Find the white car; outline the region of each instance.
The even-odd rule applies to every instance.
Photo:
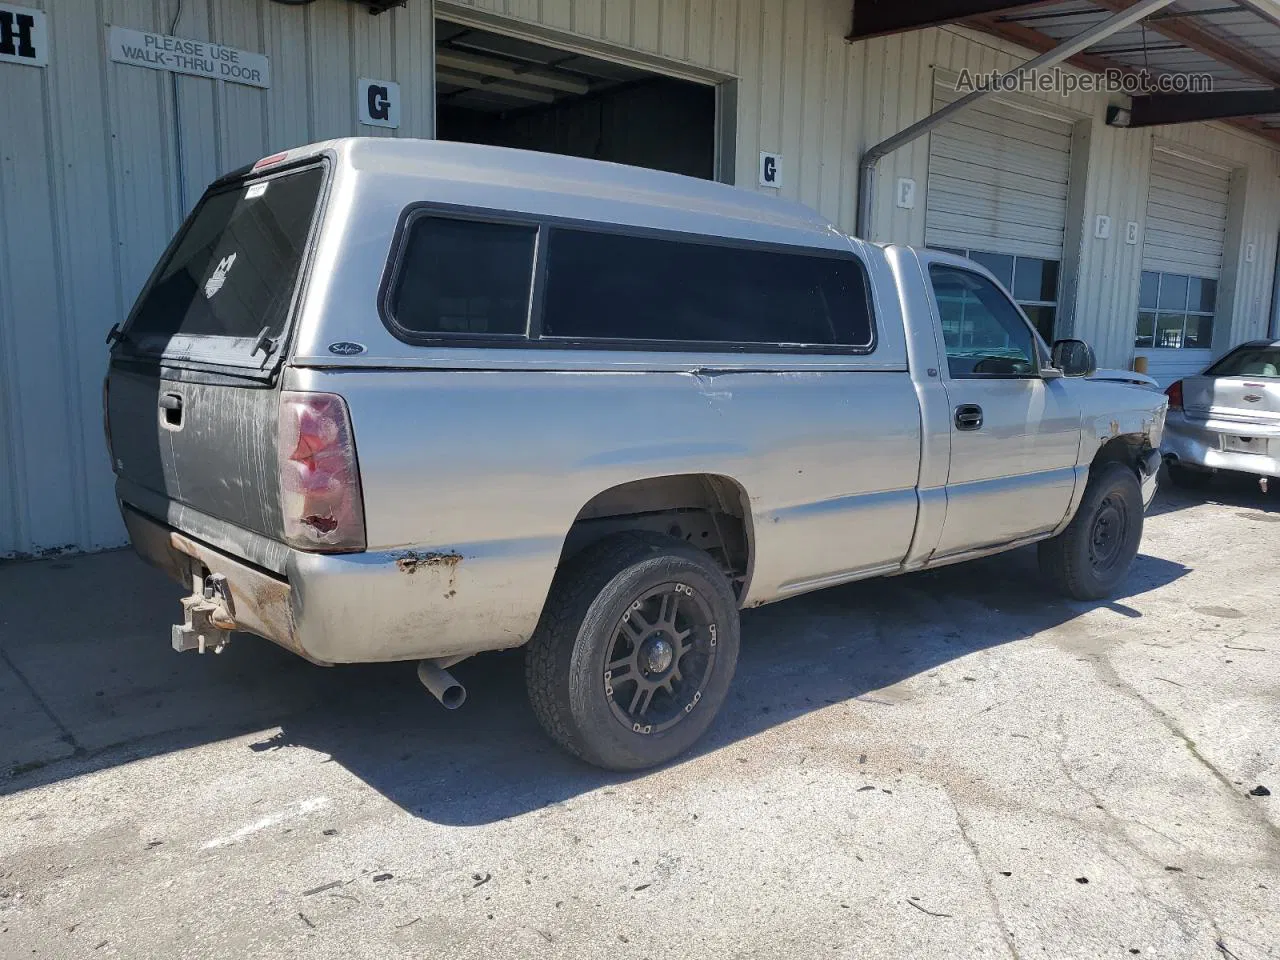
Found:
[[[1167,390],[1169,410],[1161,449],[1172,480],[1180,486],[1202,486],[1219,470],[1258,476],[1266,489],[1266,479],[1280,477],[1280,341],[1263,340],[1244,343],[1214,363],[1202,374],[1175,382]]]

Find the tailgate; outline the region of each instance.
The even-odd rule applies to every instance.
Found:
[[[108,409],[115,473],[131,485],[214,518],[274,539],[281,537],[276,438],[278,430],[279,391],[268,385],[236,385],[182,381],[118,363],[111,366],[108,388]]]
[[[165,254],[139,298],[113,352],[105,397],[113,461],[123,499],[147,500],[134,505],[225,547],[245,540],[227,525],[277,540],[283,535],[276,451],[280,395],[276,377],[319,217],[326,166],[314,162],[300,168],[218,181],[206,193]],[[199,531],[179,522],[185,516],[200,516]]]

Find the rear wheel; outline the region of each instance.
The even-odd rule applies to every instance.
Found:
[[[1141,541],[1144,518],[1141,489],[1134,471],[1122,463],[1109,463],[1090,478],[1079,510],[1063,533],[1039,544],[1039,562],[1043,574],[1060,591],[1077,600],[1101,599],[1111,595],[1126,578]]]
[[[688,750],[709,727],[726,696],[735,667],[739,643],[737,602],[727,580],[708,554],[673,538],[647,533],[627,533],[606,538],[586,549],[557,574],[543,616],[527,650],[526,676],[533,712],[549,735],[568,751],[591,764],[614,770],[638,770],[668,761]]]

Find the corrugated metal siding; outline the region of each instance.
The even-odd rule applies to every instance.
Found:
[[[1062,260],[1071,160],[1071,123],[989,98],[930,132],[925,242],[932,246],[953,247]],[[955,90],[941,89],[935,103],[935,110],[957,98]]]
[[[354,79],[362,74],[399,81],[404,97],[401,136],[431,133],[431,5],[424,0],[375,18],[343,0],[320,0],[302,9],[258,0],[186,0],[176,33],[262,51],[271,57],[272,88],[262,91],[181,77],[176,102],[170,75],[105,61],[105,23],[166,32],[178,0],[26,0],[50,13],[54,57],[48,70],[0,64],[0,129],[24,133],[6,138],[0,160],[0,554],[68,544],[89,548],[120,542],[98,413],[104,332],[126,309],[179,218],[212,176],[282,146],[354,132]],[[1028,58],[1024,51],[961,28],[931,29],[850,45],[848,0],[471,0],[438,7],[505,17],[514,29],[620,49],[636,60],[665,61],[677,75],[737,79],[736,182],[754,190],[759,151],[780,152],[784,157],[782,195],[807,203],[846,229],[853,226],[860,152],[931,111],[936,73],[1004,69]],[[1093,341],[1104,365],[1126,365],[1132,357],[1141,246],[1124,243],[1124,222],[1144,224],[1152,132],[1105,127],[1105,96],[1032,94],[1053,113],[1088,121],[1073,158],[1081,224],[1103,213],[1115,221],[1110,240],[1094,240],[1092,229],[1070,228],[1063,262],[1076,264],[1065,327]],[[1162,128],[1160,138],[1246,172],[1240,181],[1238,223],[1229,224],[1223,270],[1224,346],[1264,331],[1280,220],[1280,165],[1275,148],[1223,124]],[[897,177],[928,183],[928,139],[923,138],[881,161],[872,239],[924,243],[925,203],[906,211],[892,202]],[[175,111],[182,117],[180,150],[173,134]]]
[[[175,34],[267,53],[271,60],[272,86],[266,90],[190,77],[177,78],[165,72],[111,63],[105,54],[107,25],[168,33],[178,0],[23,0],[48,12],[52,57],[46,69],[0,63],[0,128],[6,131],[0,161],[0,556],[70,546],[89,549],[121,543],[124,533],[116,512],[101,426],[101,383],[107,355],[102,339],[112,323],[122,318],[181,218],[215,176],[281,148],[357,131],[354,96],[359,75],[398,81],[405,95],[400,136],[430,136],[433,114],[429,69],[434,23],[425,2],[378,17],[340,0],[322,0],[308,7],[289,7],[261,0],[183,0]],[[382,136],[393,132],[361,126],[358,132]]]

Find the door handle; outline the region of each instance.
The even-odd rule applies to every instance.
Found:
[[[982,408],[976,404],[961,404],[955,408],[955,425],[958,430],[967,431],[980,430],[984,421]]]
[[[183,407],[183,397],[178,394],[162,394],[159,399],[159,406],[163,413],[163,419],[170,426],[179,427],[182,421]]]

